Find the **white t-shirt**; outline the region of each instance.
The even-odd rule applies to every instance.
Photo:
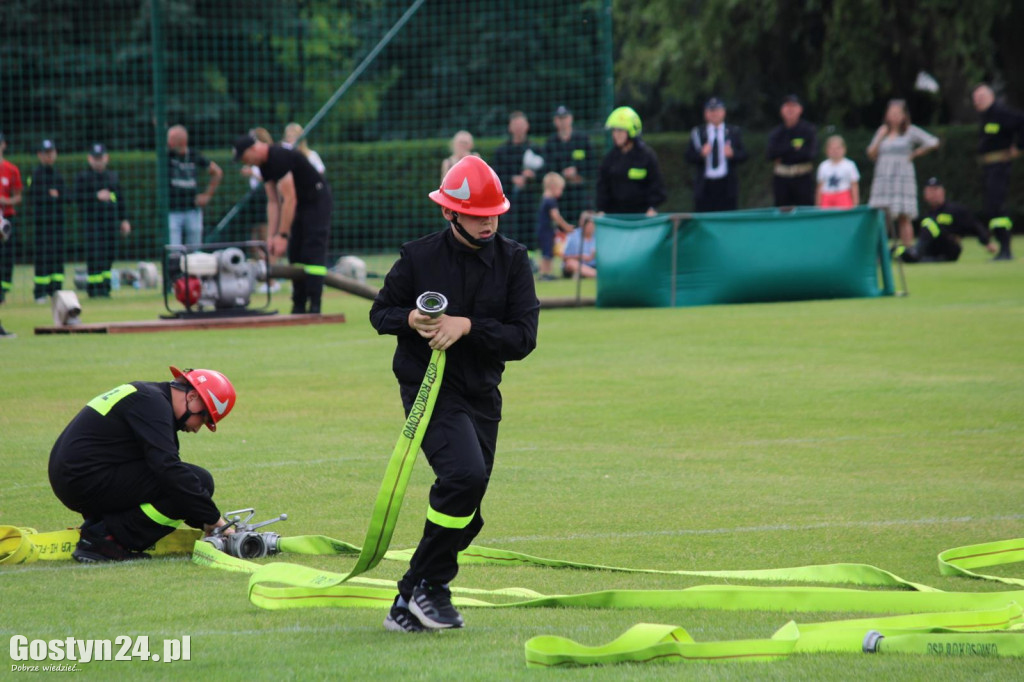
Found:
[[[843,158],[837,164],[828,158],[820,164],[817,170],[817,181],[822,184],[822,192],[828,194],[842,192],[849,190],[853,182],[859,182],[860,176],[856,164],[847,158]]]

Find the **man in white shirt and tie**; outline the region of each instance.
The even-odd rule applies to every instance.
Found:
[[[743,144],[741,132],[738,127],[725,124],[726,110],[723,102],[718,97],[713,97],[706,102],[704,109],[705,125],[694,127],[691,132],[691,142],[687,147],[685,158],[695,166],[694,200],[696,212],[721,211],[735,210],[738,206],[738,179],[735,166],[747,159],[747,153]]]

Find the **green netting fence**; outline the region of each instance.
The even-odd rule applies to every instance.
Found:
[[[322,158],[335,199],[329,255],[395,252],[402,242],[439,228],[438,213],[425,197],[437,184],[455,132],[465,130],[474,135],[474,151],[493,163],[497,147],[506,141],[509,113],[522,110],[530,122],[529,138],[541,155],[553,130],[553,112],[560,104],[572,110],[575,129],[592,137],[595,155],[604,151],[603,121],[613,104],[611,0],[496,0],[482,4],[447,0],[232,0],[5,0],[0,18],[0,127],[6,139],[5,158],[17,166],[26,187],[14,221],[14,238],[3,246],[19,266],[8,296],[24,300],[32,295],[33,263],[46,250],[62,252],[68,289],[75,271],[83,270],[93,233],[86,229],[80,175],[89,170],[88,153],[94,143],[106,145],[108,169],[118,174],[117,204],[132,227],[127,237],[114,225],[105,236],[118,261],[161,260],[168,237],[167,128],[182,124],[188,131],[188,145],[223,170],[224,179],[203,212],[205,241],[251,239],[264,214],[261,190],[245,201],[252,185],[229,155],[231,141],[258,126],[280,141],[289,122],[307,126],[305,142]],[[39,226],[47,215],[27,186],[41,164],[36,152],[45,139],[58,149],[54,167],[64,180],[61,226]],[[532,242],[539,191],[536,184],[514,198],[522,210],[502,227],[521,241]],[[197,191],[202,192],[211,176],[200,171]]]

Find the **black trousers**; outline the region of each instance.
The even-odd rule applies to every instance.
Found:
[[[87,293],[92,297],[109,297],[111,289],[112,267],[116,252],[116,237],[118,226],[110,224],[91,223],[86,225],[85,230],[86,241],[85,246],[88,277]]]
[[[11,224],[11,233],[7,242],[0,242],[0,302],[4,301],[7,294],[9,294],[13,288],[13,274],[15,255],[16,236],[15,227],[15,221],[13,217],[6,218]]]
[[[471,520],[462,528],[451,527],[456,524],[441,525],[429,519],[425,522],[423,535],[411,560],[409,569],[398,584],[398,590],[408,600],[415,586],[422,580],[438,585],[450,582],[458,573],[457,555],[473,541],[484,525],[480,505],[486,491],[493,466],[500,415],[494,411],[495,399],[491,396],[475,401],[442,393],[438,397],[433,414],[423,440],[422,448],[436,476],[429,497],[430,509],[450,517],[464,519],[471,516]],[[408,411],[416,392],[403,388],[402,397]]]
[[[906,250],[901,256],[902,261],[910,263],[921,262],[954,262],[958,260],[962,251],[961,245],[955,240],[947,236],[936,238],[932,236],[930,232],[924,229],[913,247]]]
[[[203,528],[203,520],[190,518],[183,502],[165,488],[162,482],[143,460],[111,467],[88,477],[70,481],[58,471],[50,470],[50,483],[55,494],[64,505],[82,515],[85,522],[103,521],[111,533],[120,544],[129,550],[144,550],[173,531],[172,527],[156,523],[141,510],[140,505],[149,503],[169,519],[183,519],[190,527]],[[214,489],[214,479],[207,470],[194,464],[185,463],[197,477],[202,487],[212,496]]]
[[[738,206],[738,195],[728,176],[717,179],[711,179],[705,178],[695,194],[695,212],[729,211],[736,210]]]
[[[773,176],[774,206],[813,206],[815,202],[815,177],[813,173],[794,177],[787,177]]]
[[[1002,252],[1009,252],[1011,241],[1011,229],[1009,225],[992,227],[991,221],[1002,219],[1008,222],[1009,218],[1004,207],[1009,192],[1012,164],[1008,162],[983,165],[984,203],[984,216],[993,235],[999,244]]]
[[[54,293],[62,288],[64,277],[64,224],[54,221],[37,221],[34,239],[34,269],[35,275],[33,297],[38,299]]]
[[[292,224],[288,247],[288,256],[291,264],[297,266],[301,265],[305,270],[305,277],[293,282],[292,313],[319,312],[320,310],[327,260],[327,253],[331,222],[332,198],[328,186],[324,183],[317,201],[298,207]]]

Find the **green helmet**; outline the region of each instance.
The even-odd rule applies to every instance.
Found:
[[[642,126],[641,119],[634,109],[627,106],[622,106],[613,110],[607,119],[605,125],[605,129],[621,129],[626,131],[630,138],[634,138],[641,133]]]

